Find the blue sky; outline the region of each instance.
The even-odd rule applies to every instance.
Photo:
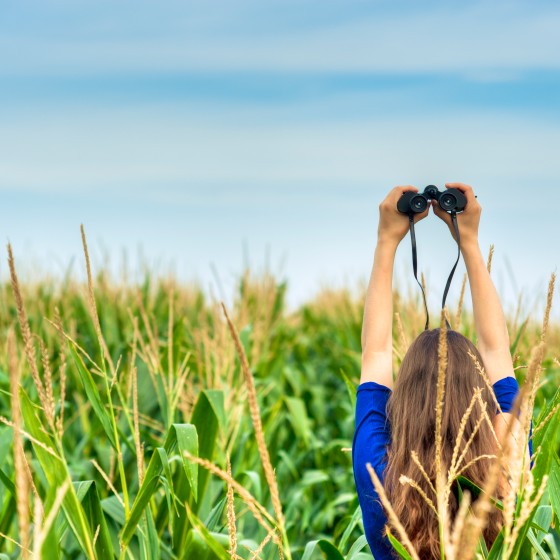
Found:
[[[480,235],[483,248],[496,244],[495,278],[509,306],[524,289],[528,308],[542,305],[547,279],[560,262],[558,239],[560,115],[560,6],[552,2],[271,1],[233,0],[226,2],[24,2],[1,6],[0,26],[0,235],[13,244],[18,263],[33,274],[32,262],[55,274],[82,269],[79,224],[84,222],[97,263],[109,252],[115,267],[124,249],[134,267],[140,247],[146,259],[162,270],[172,267],[182,279],[198,278],[208,290],[218,291],[212,265],[228,293],[246,258],[258,270],[269,260],[272,269],[289,279],[289,301],[295,306],[327,283],[339,285],[368,278],[376,236],[378,203],[393,185],[462,181],[474,185],[484,209]],[[442,223],[434,217],[419,226],[420,265],[428,277],[432,304],[435,309],[454,258],[454,247]],[[398,251],[397,272],[400,283],[411,279],[409,238]],[[449,300],[454,305],[460,281],[456,282]],[[6,274],[6,258],[1,259],[0,274]]]

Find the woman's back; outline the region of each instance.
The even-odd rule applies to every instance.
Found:
[[[355,430],[352,447],[352,458],[355,482],[363,517],[365,534],[375,559],[390,558],[393,549],[387,537],[383,535],[384,529],[387,519],[366,466],[369,462],[380,480],[384,483],[387,458],[392,442],[391,424],[386,412],[388,403],[393,391],[387,387],[374,382],[366,382],[359,385],[357,392],[355,422]],[[512,409],[513,402],[519,391],[519,385],[514,377],[506,377],[494,384],[493,389],[501,410],[507,413]],[[532,445],[530,440],[529,451],[532,456]]]
[[[365,533],[376,558],[391,558],[392,550],[382,532],[386,518],[365,463],[370,463],[373,471],[383,483],[384,492],[401,526],[412,541],[408,546],[422,552],[422,559],[439,558],[441,528],[437,513],[442,500],[451,522],[460,507],[452,485],[459,475],[465,476],[479,486],[484,486],[491,470],[497,473],[496,454],[511,437],[501,428],[505,417],[512,427],[520,424],[509,412],[519,389],[514,374],[509,337],[501,305],[478,244],[478,231],[481,209],[470,186],[459,183],[447,183],[446,187],[459,191],[467,205],[456,211],[447,211],[432,199],[432,210],[446,224],[458,244],[466,266],[472,299],[477,346],[459,333],[448,329],[425,330],[413,343],[403,359],[397,379],[393,381],[393,320],[392,279],[396,249],[410,228],[428,215],[430,206],[403,214],[397,208],[398,202],[418,190],[411,186],[395,187],[381,204],[377,245],[365,303],[362,333],[362,364],[356,411],[356,430],[353,447],[354,474],[362,511]],[[480,528],[488,544],[497,536],[502,520],[501,511],[493,507],[485,515]],[[503,473],[493,477],[498,493],[508,485]],[[444,473],[446,480],[442,482],[436,473]]]

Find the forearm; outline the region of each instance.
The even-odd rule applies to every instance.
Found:
[[[511,364],[511,356],[509,350],[509,337],[502,307],[499,297],[489,274],[477,241],[473,241],[462,244],[462,252],[467,270],[472,298],[475,325],[478,341],[478,348],[482,356],[492,383],[507,375],[513,375],[513,368]]]
[[[392,365],[392,286],[393,268],[396,250],[400,242],[406,235],[409,229],[409,218],[398,211],[398,201],[405,192],[418,192],[415,186],[407,185],[393,188],[379,206],[378,239],[365,301],[361,340],[362,346],[362,358],[360,383],[375,382],[391,388],[393,384]],[[427,210],[414,216],[415,223],[427,216]]]
[[[387,352],[392,352],[392,315],[393,311],[392,296],[392,284],[394,260],[398,242],[380,238],[377,244],[364,307],[364,314],[361,339],[362,343],[362,353]]]

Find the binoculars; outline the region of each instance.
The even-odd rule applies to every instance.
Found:
[[[410,192],[405,192],[401,197],[397,204],[397,209],[402,213],[410,215],[416,213],[420,213],[425,211],[431,199],[436,200],[440,208],[445,211],[459,213],[465,209],[467,202],[465,195],[457,189],[451,188],[444,191],[439,191],[435,185],[427,185],[422,193]]]

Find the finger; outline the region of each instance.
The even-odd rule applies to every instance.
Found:
[[[446,188],[454,188],[462,192],[465,196],[467,200],[467,203],[472,202],[476,200],[472,186],[462,183],[445,183]]]
[[[414,223],[415,223],[423,219],[428,215],[429,211],[430,205],[428,205],[425,211],[420,213],[415,213],[414,216]]]
[[[446,223],[446,224],[451,225],[451,218],[448,212],[445,211],[441,209],[435,200],[431,200],[431,205],[435,214]]]
[[[398,201],[405,192],[418,192],[418,188],[411,185],[404,185],[402,186],[397,186],[392,189],[387,197],[387,201],[396,208]]]

